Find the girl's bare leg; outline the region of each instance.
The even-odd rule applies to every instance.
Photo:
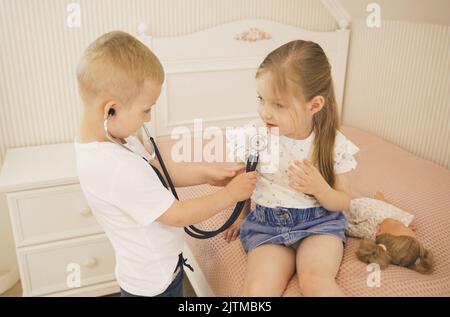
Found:
[[[304,239],[297,249],[296,262],[300,288],[304,296],[345,296],[337,284],[335,279],[340,266],[343,254],[343,243],[338,237],[331,235],[314,235]]]
[[[248,255],[247,271],[242,294],[243,296],[278,297],[282,295],[290,279],[293,275],[295,270],[295,252],[292,248],[281,245],[271,244],[267,244],[254,248]]]

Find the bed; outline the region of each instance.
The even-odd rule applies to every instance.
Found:
[[[139,38],[155,52],[161,60],[166,72],[166,78],[159,101],[152,116],[154,120],[147,126],[153,135],[158,137],[159,146],[165,159],[170,160],[173,141],[168,136],[175,131],[180,135],[187,135],[194,140],[203,139],[204,135],[198,133],[199,123],[194,124],[196,117],[202,117],[201,128],[213,127],[222,128],[239,126],[256,117],[255,100],[254,74],[257,67],[267,53],[282,44],[294,39],[312,40],[320,44],[330,59],[338,104],[341,112],[344,92],[345,75],[350,31],[344,27],[333,32],[313,32],[265,20],[238,21],[185,36],[158,38],[151,38],[144,23],[139,26]],[[415,215],[418,239],[433,252],[435,259],[435,271],[430,275],[423,275],[405,268],[391,266],[376,276],[381,283],[370,283],[376,273],[356,259],[355,253],[359,240],[350,238],[345,248],[343,261],[336,280],[346,294],[356,296],[450,296],[450,256],[448,238],[450,234],[450,170],[420,158],[376,136],[354,127],[342,126],[341,131],[361,149],[357,156],[358,168],[350,173],[353,197],[371,196],[377,191],[382,191],[393,204]],[[246,269],[246,255],[239,240],[227,244],[222,235],[206,240],[196,240],[186,235],[184,253],[196,270],[186,272],[197,296],[236,296],[240,294]],[[211,193],[218,189],[208,185],[178,188],[180,199],[185,200]],[[198,226],[205,230],[220,227],[232,210],[226,210]],[[293,276],[283,296],[301,296],[296,276]]]

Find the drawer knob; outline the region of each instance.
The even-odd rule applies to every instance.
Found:
[[[90,208],[87,207],[83,209],[82,210],[80,213],[81,215],[86,216],[91,215],[92,213]]]
[[[86,259],[83,263],[84,266],[90,268],[91,268],[97,265],[98,262],[97,261],[95,258],[90,258]]]

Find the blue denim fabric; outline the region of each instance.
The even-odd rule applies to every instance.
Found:
[[[156,297],[183,297],[183,286],[184,272],[182,268],[179,273],[178,273],[176,277],[164,292],[160,294],[155,296]],[[121,288],[121,297],[142,297],[144,296],[135,295],[127,292]]]
[[[266,207],[261,205],[256,205],[255,210],[248,215],[241,225],[240,234],[241,241],[243,242],[245,251],[249,252],[256,247],[267,243],[280,244],[287,246],[292,246],[304,238],[314,234],[334,235],[340,238],[344,242],[346,241],[345,234],[345,230],[347,226],[347,220],[342,212],[331,212],[320,206],[302,209],[281,207],[275,208]]]

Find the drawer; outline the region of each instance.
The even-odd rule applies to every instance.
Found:
[[[23,248],[18,249],[19,266],[21,273],[22,285],[25,296],[35,296],[70,290],[80,290],[84,287],[115,280],[114,270],[115,268],[115,261],[113,248],[104,234],[93,236]]]
[[[79,184],[70,185],[34,190],[11,193],[7,195],[12,224],[17,246],[25,246],[45,242],[60,240],[70,238],[83,236],[102,232],[101,228],[96,221],[88,206]]]

